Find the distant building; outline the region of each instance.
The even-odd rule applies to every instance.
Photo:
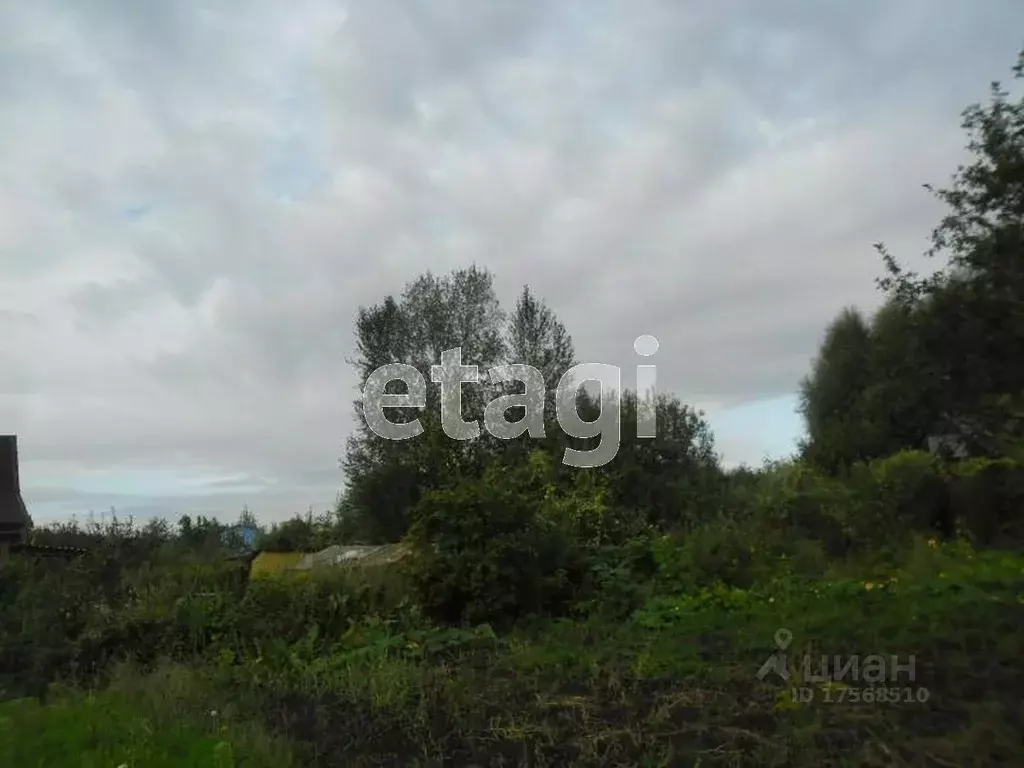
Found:
[[[949,433],[929,436],[925,442],[927,450],[934,455],[960,460],[969,458],[970,452],[966,442],[961,435]]]
[[[254,553],[249,566],[249,578],[256,578],[274,576],[293,569],[308,553],[303,551],[275,551],[265,550]]]
[[[301,570],[309,570],[322,567],[332,567],[348,565],[380,565],[389,564],[402,558],[405,552],[401,545],[388,544],[375,546],[357,545],[334,545],[320,551],[307,555],[297,564],[296,569]]]
[[[259,530],[253,526],[240,524],[231,526],[225,529],[222,538],[222,543],[229,546],[241,540],[243,549],[248,550],[255,550],[259,535]]]
[[[15,552],[25,556],[71,558],[84,554],[87,550],[74,547],[54,547],[28,544],[28,534],[32,526],[32,521],[21,494],[20,485],[17,437],[13,435],[0,435],[0,560],[5,560],[10,553]]]
[[[13,435],[0,435],[0,545],[5,555],[11,546],[24,543],[32,523],[21,495],[19,473],[17,437]]]
[[[402,543],[374,546],[348,545],[335,545],[316,552],[297,550],[265,549],[232,556],[230,559],[247,563],[249,579],[279,575],[286,572],[305,573],[321,568],[386,566],[401,560],[408,552]]]

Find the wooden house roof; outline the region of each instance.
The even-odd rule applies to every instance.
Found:
[[[13,435],[0,435],[0,530],[7,539],[20,537],[32,523],[21,495],[19,473],[17,437]]]

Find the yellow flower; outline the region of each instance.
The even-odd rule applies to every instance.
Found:
[[[938,543],[936,539],[934,538],[930,538],[927,540],[927,544],[930,548],[934,548],[933,549],[938,547]]]
[[[864,585],[865,589],[870,591],[870,590],[874,588],[875,584],[871,582],[865,582]]]

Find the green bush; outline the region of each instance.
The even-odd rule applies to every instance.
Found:
[[[765,584],[777,582],[781,579],[795,578],[799,580],[820,578],[827,573],[831,560],[820,540],[786,537],[777,537],[773,540],[766,540],[753,550],[754,565],[752,569],[756,582]]]
[[[747,524],[772,540],[783,538],[816,540],[820,542],[830,556],[840,556],[846,553],[850,543],[850,533],[847,522],[856,504],[856,497],[848,485],[800,462],[780,462],[765,469],[752,496],[753,511]]]
[[[718,585],[740,589],[748,589],[758,584],[767,584],[790,578],[819,578],[827,572],[830,559],[820,541],[747,528],[731,522],[716,522],[697,529],[685,535],[675,534],[658,538],[654,548],[658,567],[657,580],[659,592],[691,594]]]
[[[977,546],[990,546],[1003,542],[1019,542],[1024,535],[1024,465],[1011,459],[996,459],[976,458],[955,464],[951,469],[951,496],[953,512],[958,527],[968,534]]]
[[[657,580],[661,591],[689,592],[718,583],[746,589],[753,583],[752,556],[749,537],[738,527],[728,523],[714,523],[697,528],[686,534],[673,534],[662,537],[655,543],[654,555],[658,565]]]
[[[412,551],[408,566],[424,614],[443,622],[498,623],[534,613],[557,613],[565,609],[585,575],[584,547],[600,543],[605,537],[605,506],[589,480],[583,482],[590,494],[560,488],[552,481],[550,456],[535,451],[527,465],[510,470],[504,466],[492,466],[482,478],[467,480],[454,487],[427,493],[415,508],[408,538]]]
[[[611,622],[625,618],[642,605],[648,596],[651,578],[658,572],[658,566],[654,553],[653,539],[649,534],[633,538],[622,544],[605,545],[590,553],[587,559],[586,575],[574,612],[579,616],[599,616]]]
[[[855,499],[844,516],[844,525],[852,541],[860,550],[904,547],[913,532],[950,536],[954,534],[948,501],[948,488],[941,462],[933,455],[924,451],[905,450],[883,459],[853,465],[844,479]]]

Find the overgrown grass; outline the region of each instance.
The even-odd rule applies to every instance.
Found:
[[[237,766],[284,768],[295,764],[289,746],[277,743],[252,724],[236,723],[223,718],[217,710],[182,706],[181,691],[162,686],[190,678],[183,670],[164,670],[149,676],[131,678],[121,675],[110,689],[95,694],[55,689],[45,705],[36,699],[15,699],[0,703],[0,766],[76,766],[84,768],[201,768],[233,768]]]
[[[100,694],[62,693],[45,706],[23,701],[5,704],[0,758],[10,765],[334,765],[729,766],[983,766],[1024,764],[1018,690],[1024,690],[1024,556],[922,539],[900,554],[826,563],[813,553],[782,561],[744,587],[714,581],[682,587],[678,570],[655,578],[639,589],[639,608],[616,614],[592,606],[574,618],[522,620],[510,631],[432,626],[392,590],[388,610],[354,597],[340,607],[359,605],[337,632],[297,626],[283,636],[240,645],[228,636],[205,640],[206,650],[151,665],[117,664]],[[915,656],[915,678],[830,682],[804,679],[799,657],[812,655],[811,673],[820,671],[819,656]],[[782,627],[790,632],[791,680],[757,676]],[[268,609],[289,593],[301,601],[321,593],[314,578],[261,585]],[[793,687],[811,691],[812,701],[794,700]],[[901,701],[865,701],[865,690]],[[61,755],[83,755],[81,761],[61,762]]]

